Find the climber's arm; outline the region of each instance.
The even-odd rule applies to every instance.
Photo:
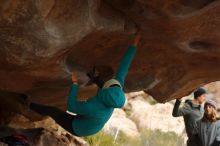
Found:
[[[122,87],[124,86],[124,81],[126,76],[128,72],[129,67],[133,59],[137,49],[137,46],[140,40],[141,36],[140,31],[135,37],[134,42],[128,47],[126,52],[123,57],[121,61],[118,69],[115,76],[115,79],[119,81]]]

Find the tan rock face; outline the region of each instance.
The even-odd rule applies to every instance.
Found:
[[[70,72],[75,69],[79,76],[80,84],[86,88],[87,79],[85,73],[94,65],[104,65],[112,68],[116,71],[121,57],[126,48],[133,38],[133,34],[139,29],[143,36],[136,56],[128,74],[125,87],[126,91],[133,91],[144,90],[150,94],[159,102],[164,102],[187,94],[198,86],[213,81],[220,79],[220,70],[217,68],[220,63],[220,38],[219,34],[220,28],[220,1],[208,0],[169,0],[163,1],[157,0],[153,1],[137,0],[85,0],[81,1],[77,0],[31,0],[0,0],[0,63],[1,67],[0,72],[0,89],[10,91],[29,94],[32,98],[42,103],[49,103],[56,106],[65,107],[67,93],[70,83]]]

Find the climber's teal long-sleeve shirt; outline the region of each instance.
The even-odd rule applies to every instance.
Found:
[[[125,96],[122,88],[116,86],[103,89],[99,90],[96,95],[96,96],[91,98],[88,100],[83,102],[81,101],[77,101],[77,97],[78,85],[74,84],[72,84],[70,92],[68,98],[67,105],[68,111],[72,112],[77,114],[72,123],[73,131],[79,136],[86,136],[94,134],[101,130],[105,124],[109,119],[111,116],[113,112],[114,108],[122,108],[125,102]],[[119,67],[115,76],[115,79],[119,81],[120,82],[122,87],[124,86],[124,81],[128,71],[130,65],[133,59],[137,49],[135,46],[129,46],[126,52],[123,57]]]

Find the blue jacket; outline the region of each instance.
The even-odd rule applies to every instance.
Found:
[[[72,84],[70,92],[68,98],[67,105],[68,111],[72,112],[77,114],[72,123],[73,131],[79,136],[86,136],[94,134],[101,130],[105,124],[109,119],[111,116],[113,112],[114,108],[122,108],[125,102],[125,96],[122,88],[116,86],[107,88],[105,89],[101,89],[97,92],[96,96],[91,98],[88,100],[83,102],[81,101],[77,101],[77,97],[78,85],[74,84]],[[123,57],[117,72],[114,78],[120,82],[122,87],[124,86],[124,81],[128,71],[130,65],[134,57],[137,48],[133,46],[129,46],[126,52]]]

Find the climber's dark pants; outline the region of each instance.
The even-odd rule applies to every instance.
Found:
[[[72,122],[76,116],[72,115],[69,114],[55,107],[51,106],[43,105],[35,103],[31,103],[30,105],[30,109],[37,112],[38,113],[44,116],[49,116],[56,121],[57,125],[58,124],[67,131],[77,136],[73,130],[72,123]]]

